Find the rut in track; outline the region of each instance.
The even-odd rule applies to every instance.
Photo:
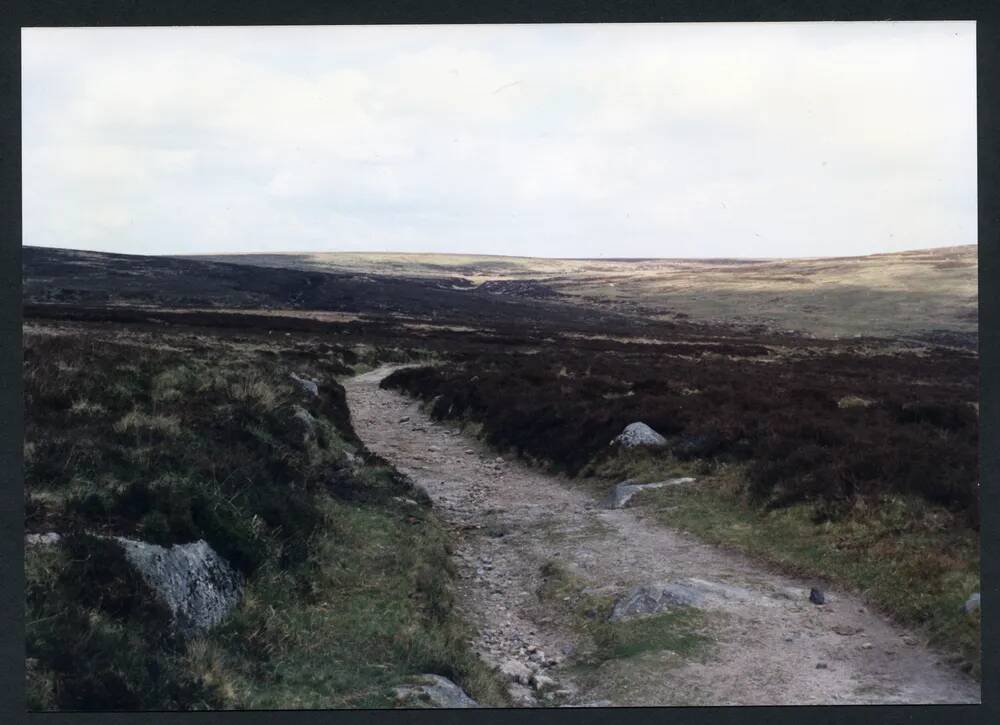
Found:
[[[386,367],[344,381],[355,429],[364,442],[427,490],[442,518],[456,531],[457,607],[478,632],[472,646],[487,661],[498,666],[514,661],[534,667],[551,680],[544,696],[530,686],[511,684],[512,693],[522,705],[752,705],[923,703],[979,703],[979,683],[944,663],[941,655],[923,646],[913,635],[872,612],[854,595],[832,591],[822,607],[807,601],[809,583],[778,575],[743,557],[720,550],[659,524],[642,520],[630,509],[606,510],[589,494],[564,481],[511,460],[498,460],[497,454],[451,425],[432,422],[415,401],[377,385],[394,368]],[[610,660],[589,669],[573,662],[580,635],[554,611],[547,611],[537,595],[543,563],[557,561],[597,591],[619,594],[639,584],[693,578],[748,589],[751,597],[709,597],[704,605],[706,630],[714,644],[698,656],[685,659],[667,650]],[[535,647],[546,655],[530,654]]]

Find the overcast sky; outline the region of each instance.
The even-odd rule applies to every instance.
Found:
[[[23,30],[23,100],[24,244],[146,254],[214,252],[363,250],[458,252],[569,257],[760,257],[849,255],[976,242],[975,24],[965,23],[888,23],[28,29]]]

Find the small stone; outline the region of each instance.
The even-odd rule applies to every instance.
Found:
[[[536,673],[532,677],[531,682],[535,689],[540,691],[553,688],[557,685],[554,679],[545,675]]]
[[[516,706],[520,706],[529,707],[535,704],[532,692],[527,686],[519,683],[512,683],[508,688],[508,693]]]
[[[967,614],[970,614],[980,609],[981,605],[981,594],[978,592],[972,594],[962,606],[962,611]]]
[[[504,662],[500,667],[500,672],[507,677],[517,683],[525,685],[530,684],[533,673],[526,665],[514,659],[511,659]]]
[[[809,597],[809,601],[814,604],[821,605],[825,603],[825,597],[823,591],[817,588],[811,588]]]
[[[466,449],[465,452],[466,455],[470,455],[474,454],[474,450],[472,449]]]
[[[872,643],[868,642],[866,642],[861,645],[861,648],[865,650],[869,650],[873,648],[873,647]]]
[[[61,539],[61,535],[55,532],[48,532],[50,533],[34,534],[25,534],[25,544],[29,546],[36,545],[53,545],[59,543]]]
[[[828,669],[828,665],[825,663],[821,662],[816,664],[815,669]]]
[[[918,640],[912,636],[908,635],[903,637],[903,641],[906,645],[911,646],[915,646],[918,644]]]
[[[410,417],[408,416],[404,416],[400,418],[398,422],[401,423],[405,423],[410,421]]]
[[[318,397],[319,393],[318,384],[316,381],[298,375],[293,372],[289,373],[292,380],[296,382],[303,391],[314,397]]]
[[[414,677],[412,682],[395,688],[394,693],[398,704],[422,707],[451,708],[476,708],[480,706],[451,680],[435,674],[425,674]]]

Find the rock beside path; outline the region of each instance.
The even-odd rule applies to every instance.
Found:
[[[438,708],[477,708],[481,706],[452,681],[442,676],[434,674],[424,674],[417,676],[407,683],[394,688],[397,705],[403,707]]]
[[[661,446],[666,445],[666,439],[646,424],[641,422],[635,422],[626,426],[622,432],[611,441],[611,445],[618,445],[624,448],[630,448],[638,446]]]
[[[703,595],[691,586],[675,583],[642,585],[632,589],[614,605],[609,621],[618,621],[638,616],[654,614],[679,606],[696,606],[703,603],[704,599]]]
[[[688,477],[680,477],[662,481],[642,484],[634,482],[630,479],[617,484],[615,488],[603,502],[604,507],[614,509],[623,508],[632,498],[639,491],[693,483],[696,479]]]
[[[242,589],[242,577],[204,540],[166,547],[123,537],[96,536],[96,538],[114,541],[121,547],[126,561],[170,611],[174,628],[181,635],[187,637],[204,632],[221,622],[239,600]],[[26,546],[50,546],[59,544],[63,537],[57,531],[41,534],[26,534],[25,541]]]
[[[293,372],[289,373],[292,380],[297,383],[302,390],[313,397],[318,397],[319,393],[318,382],[314,380],[300,376]]]
[[[154,590],[170,610],[179,633],[188,636],[206,631],[220,622],[238,602],[241,592],[241,578],[205,541],[166,547],[121,537],[114,537],[124,550],[126,559],[140,574],[149,587]]]

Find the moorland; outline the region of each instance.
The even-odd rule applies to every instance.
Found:
[[[484,705],[516,705],[503,674],[478,655],[465,582],[453,560],[470,534],[403,471],[410,463],[371,451],[345,390],[358,375],[382,369],[380,390],[418,402],[432,424],[449,425],[487,451],[597,499],[626,478],[640,483],[690,475],[699,485],[647,491],[633,504],[635,514],[781,573],[845,591],[888,620],[914,632],[945,668],[979,676],[979,613],[962,607],[979,585],[978,384],[975,246],[858,258],[807,260],[544,260],[496,257],[360,254],[146,257],[27,247],[23,248],[26,532],[63,534],[60,546],[26,549],[28,700],[33,709],[131,709],[384,706],[393,704],[392,687],[409,676],[430,672],[451,678]],[[205,540],[245,578],[242,601],[222,625],[196,640],[173,637],[153,593],[124,566],[107,536],[127,536],[163,545]],[[664,446],[624,451],[608,445],[624,426],[641,420],[666,437]],[[570,574],[551,564],[537,594],[573,597]],[[633,658],[618,633],[600,630],[605,652]],[[317,381],[319,396],[304,395],[291,374]],[[420,433],[399,418],[389,437]]]

